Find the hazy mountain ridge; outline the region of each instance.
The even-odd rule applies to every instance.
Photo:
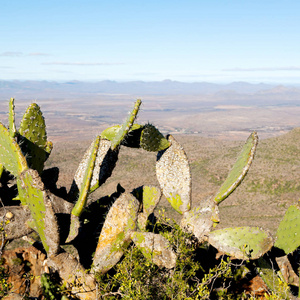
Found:
[[[16,80],[10,81],[1,80],[0,83],[0,96],[14,95],[26,93],[27,94],[53,93],[54,97],[57,93],[66,94],[85,94],[98,93],[103,94],[107,93],[112,94],[129,94],[152,95],[194,95],[199,94],[210,95],[218,93],[232,94],[236,93],[241,94],[246,94],[263,93],[268,94],[270,90],[273,94],[276,91],[277,86],[263,83],[255,84],[244,82],[235,82],[228,84],[219,84],[204,82],[197,82],[189,83],[169,80],[148,82],[140,81],[119,82],[107,80],[96,82],[70,81],[68,82],[42,81],[20,81]],[[285,87],[285,93],[288,93],[293,90],[295,92],[300,96],[300,89],[292,87]]]

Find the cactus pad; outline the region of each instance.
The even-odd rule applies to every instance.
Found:
[[[139,206],[139,201],[132,195],[128,193],[123,193],[113,204],[108,213],[100,235],[98,243],[93,262],[95,272],[105,273],[115,265],[119,261],[123,254],[124,247],[127,247],[131,239],[131,234],[136,228],[136,223]]]
[[[79,218],[83,211],[86,205],[87,199],[90,189],[93,174],[98,151],[100,142],[100,136],[98,136],[92,145],[88,154],[87,161],[85,158],[83,164],[81,164],[83,173],[84,173],[82,179],[79,196],[77,201],[73,209],[72,208],[71,219],[70,230],[69,235],[66,241],[67,243],[74,239],[78,235],[78,231],[80,226]]]
[[[51,255],[57,253],[59,249],[59,230],[55,214],[53,209],[52,204],[51,194],[46,190],[45,191],[44,185],[37,171],[36,170],[28,169],[21,173],[20,177],[22,189],[24,189],[24,195],[26,198],[26,203],[28,207],[31,212],[31,215],[34,221],[35,227],[42,241],[45,250]]]
[[[111,174],[115,166],[118,159],[118,150],[112,151],[111,148],[111,141],[101,138],[98,150],[92,177],[90,187],[89,194],[95,190],[104,183]],[[79,165],[74,177],[74,178],[69,194],[70,201],[76,199],[79,193],[80,193],[80,189],[84,180],[84,176],[87,165],[91,154],[93,150],[95,141],[93,141],[91,145],[85,153],[81,162]]]
[[[260,257],[257,261],[257,268],[260,276],[271,291],[272,291],[282,299],[291,299],[289,293],[285,290],[281,280],[275,271],[273,262],[269,261],[263,257]]]
[[[128,133],[130,130],[137,116],[141,103],[142,103],[140,99],[139,98],[136,102],[132,111],[126,120],[123,124],[121,128],[117,132],[115,136],[112,140],[111,149],[114,150],[120,145],[122,141]]]
[[[272,236],[267,232],[257,227],[238,227],[234,228],[229,228],[221,229],[214,231],[209,234],[208,242],[220,251],[225,253],[238,259],[256,259],[260,257],[270,250],[274,244]]]
[[[156,173],[158,181],[162,189],[164,195],[176,211],[182,214],[183,213],[190,210],[191,206],[191,176],[190,169],[187,157],[181,145],[170,135],[168,139],[171,145],[168,149],[158,152],[156,166]]]
[[[160,189],[154,186],[143,186],[133,191],[135,192],[132,193],[136,196],[136,198],[142,201],[143,205],[143,212],[138,214],[138,225],[139,229],[143,231],[146,229],[147,221],[149,216],[154,210],[159,202],[161,197],[161,193]]]
[[[208,235],[212,228],[214,224],[219,223],[219,212],[217,204],[210,197],[204,201],[201,201],[200,206],[194,208],[189,211],[183,213],[183,217],[179,226],[184,230],[193,234],[197,239],[199,243],[207,241]]]
[[[141,135],[140,141],[140,145],[144,150],[149,151],[157,152],[158,151],[164,150],[170,146],[170,143],[154,126],[150,124],[146,124],[143,129]]]
[[[28,154],[27,158],[30,168],[36,169],[40,173],[42,172],[45,162],[48,156],[47,152],[45,150],[47,147],[47,138],[45,121],[39,106],[33,102],[27,109],[22,119],[19,131],[20,136],[22,143],[22,149],[24,153]]]
[[[11,98],[9,102],[9,131],[12,138],[16,137],[17,132],[15,124],[15,114],[14,107],[15,109],[14,102],[14,98]]]
[[[28,166],[25,158],[19,146],[15,140],[11,137],[9,132],[5,126],[4,128],[4,125],[0,123],[0,161],[3,166],[7,170],[12,174],[16,176],[23,171],[28,168]]]
[[[177,258],[175,253],[172,249],[167,239],[160,235],[149,232],[133,232],[131,236],[132,239],[135,244],[141,251],[146,258],[155,264],[160,267],[164,267],[170,269],[175,267],[176,263],[176,258]]]
[[[288,208],[285,214],[282,221],[280,223],[277,232],[277,239],[274,246],[283,250],[287,254],[288,254],[296,250],[300,245],[300,209],[298,205],[293,205]]]
[[[246,142],[237,160],[229,174],[227,178],[219,190],[219,191],[215,197],[215,200],[218,204],[228,197],[237,187],[242,181],[246,175],[250,167],[253,160],[257,145],[258,139],[256,132],[253,132],[249,137]]]

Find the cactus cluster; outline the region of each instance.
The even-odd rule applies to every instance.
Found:
[[[117,264],[123,255],[125,249],[133,242],[149,260],[161,267],[172,269],[176,264],[176,253],[165,238],[158,233],[151,232],[147,229],[148,219],[155,209],[163,193],[175,211],[181,214],[180,228],[195,235],[199,245],[205,241],[223,253],[239,259],[263,259],[264,254],[270,251],[273,247],[281,249],[285,255],[299,247],[300,223],[300,211],[298,206],[290,206],[278,229],[276,241],[267,231],[256,227],[241,227],[212,230],[219,222],[218,205],[228,197],[243,180],[249,169],[255,154],[258,138],[255,132],[250,135],[227,178],[215,196],[202,200],[198,206],[193,206],[191,196],[191,174],[188,159],[182,147],[171,134],[165,137],[151,124],[140,125],[134,124],[142,101],[137,100],[131,113],[123,124],[108,128],[95,138],[81,160],[70,189],[63,197],[58,197],[43,180],[44,164],[51,152],[52,143],[47,140],[45,121],[38,105],[33,103],[29,106],[24,115],[19,129],[16,129],[14,117],[14,98],[9,101],[9,129],[0,123],[0,174],[7,172],[15,179],[18,194],[13,197],[20,201],[20,205],[5,207],[15,216],[6,228],[8,240],[29,234],[33,230],[37,232],[48,257],[46,266],[48,270],[57,271],[61,278],[80,299],[96,299],[97,295],[95,273],[105,273]],[[89,273],[81,264],[78,258],[63,250],[63,244],[77,244],[83,229],[82,215],[86,209],[88,196],[102,185],[110,177],[117,162],[121,146],[136,148],[157,152],[156,173],[160,187],[150,186],[143,186],[132,191],[118,191],[114,197],[110,208],[106,215],[97,243]],[[267,277],[267,262],[263,260],[260,266],[261,273]]]

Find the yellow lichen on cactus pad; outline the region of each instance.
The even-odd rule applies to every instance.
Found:
[[[162,189],[164,195],[176,211],[182,214],[183,213],[190,210],[191,206],[191,176],[190,169],[187,157],[181,145],[170,135],[168,139],[171,145],[168,149],[158,152],[156,166],[156,172],[157,178]]]

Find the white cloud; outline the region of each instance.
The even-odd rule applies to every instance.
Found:
[[[105,66],[122,65],[124,65],[124,63],[104,63],[90,62],[92,63],[84,62],[45,62],[47,63],[42,63],[42,65],[55,65],[76,66],[96,66],[100,65]]]
[[[19,57],[23,55],[23,54],[22,52],[18,52],[8,51],[9,52],[4,52],[0,54],[0,56],[15,57]]]
[[[34,53],[29,53],[28,56],[48,56],[51,54],[36,52],[32,52]]]
[[[288,67],[273,67],[255,68],[238,68],[224,69],[221,71],[239,72],[249,72],[266,71],[300,71],[300,67],[295,67],[292,66]]]

